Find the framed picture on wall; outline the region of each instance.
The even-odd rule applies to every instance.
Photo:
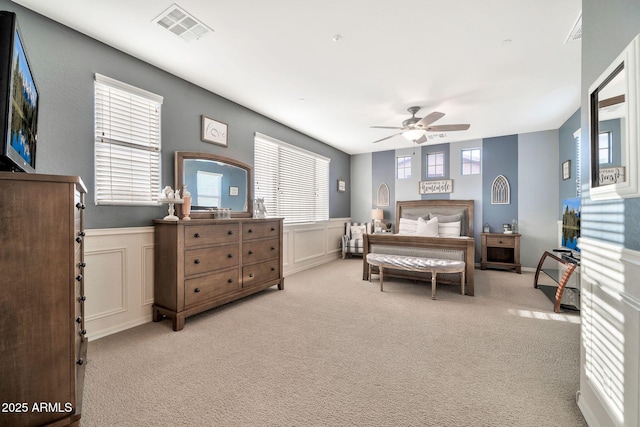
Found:
[[[563,180],[566,180],[570,178],[571,174],[571,162],[570,160],[566,160],[566,161],[562,163],[562,176]]]
[[[208,117],[202,115],[201,128],[201,139],[202,141],[227,147],[228,145],[227,135],[228,125]]]
[[[337,191],[340,192],[345,192],[346,190],[346,182],[343,180],[339,179],[337,182]]]

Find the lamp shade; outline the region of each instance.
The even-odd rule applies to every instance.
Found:
[[[414,141],[425,135],[426,131],[422,129],[411,129],[402,133],[403,137],[411,141]]]
[[[383,210],[378,208],[379,209],[372,209],[371,214],[371,219],[376,220],[382,220],[384,216]]]

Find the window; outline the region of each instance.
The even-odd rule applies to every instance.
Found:
[[[444,177],[444,152],[438,152],[436,153],[427,153],[427,178],[436,177]]]
[[[196,176],[197,198],[195,201],[195,206],[208,206],[221,207],[222,180],[222,174],[197,170]]]
[[[255,157],[254,161],[255,183],[255,197],[264,198],[265,206],[268,217],[283,217],[285,223],[294,223],[314,221],[323,221],[329,219],[329,171],[330,159],[261,134],[256,133],[255,140]]]
[[[461,151],[461,175],[471,175],[480,174],[481,170],[481,152],[480,148],[475,148],[473,149],[466,149]]]
[[[157,205],[160,188],[160,159],[161,143],[160,124],[162,97],[101,75],[95,74],[95,137],[94,144],[95,166],[95,201],[97,205]]]
[[[404,156],[402,157],[397,157],[397,179],[411,179],[411,156]]]
[[[601,164],[608,164],[612,163],[611,153],[612,143],[612,139],[611,132],[599,132],[598,150],[599,162]]]

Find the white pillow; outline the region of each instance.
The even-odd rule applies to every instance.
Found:
[[[398,233],[401,234],[415,234],[417,230],[418,222],[418,220],[416,219],[400,218],[399,224],[399,228]]]
[[[438,225],[438,233],[440,237],[456,237],[454,238],[460,237],[461,222],[459,220],[458,222],[440,223]]]
[[[421,217],[418,220],[418,222],[416,234],[421,236],[434,237],[438,237],[439,233],[438,218],[436,217],[427,221]]]
[[[364,235],[366,226],[362,225],[364,226],[351,226],[350,230],[351,232],[351,239],[359,239],[363,238],[363,233]]]

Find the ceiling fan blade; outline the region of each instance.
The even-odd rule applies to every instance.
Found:
[[[427,131],[432,132],[445,131],[443,132],[450,131],[459,131],[466,130],[470,128],[470,124],[452,124],[450,125],[444,125],[430,126],[426,128]]]
[[[370,126],[370,128],[388,129],[404,129],[401,127],[397,127],[381,126]]]
[[[398,133],[394,134],[390,136],[374,141],[373,142],[373,143],[377,143],[391,138],[401,134],[402,133]]]
[[[425,128],[436,121],[443,117],[446,114],[439,112],[433,112],[418,121],[415,125],[415,127],[420,128]]]
[[[414,141],[417,144],[421,144],[427,141],[427,139],[426,135],[422,135],[421,137]]]

